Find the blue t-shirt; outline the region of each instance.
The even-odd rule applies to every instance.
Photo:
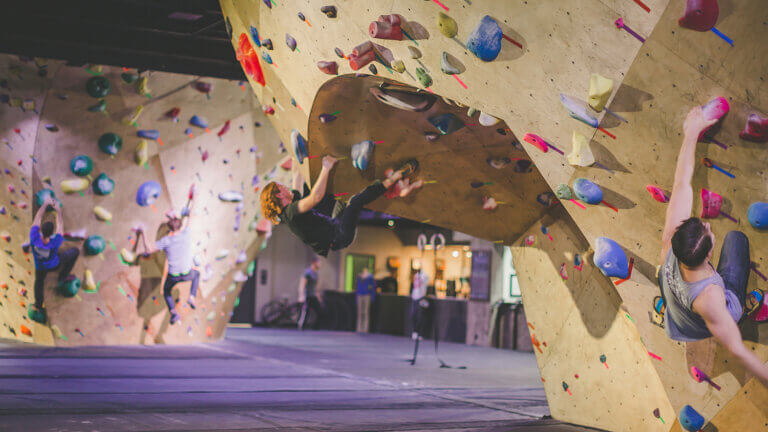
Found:
[[[169,235],[162,238],[156,242],[158,249],[163,250],[167,256],[168,266],[168,271],[169,275],[179,275],[188,273],[192,269],[194,256],[191,239],[190,229],[186,228],[174,235]]]
[[[49,270],[56,268],[59,264],[58,250],[63,242],[63,236],[60,234],[56,234],[51,237],[46,245],[43,241],[39,225],[33,225],[30,231],[30,243],[34,258],[35,268]]]
[[[357,282],[356,291],[357,295],[373,295],[375,292],[375,281],[373,275],[369,274],[366,278],[358,277]]]
[[[312,296],[316,296],[316,290],[318,279],[318,274],[311,267],[305,270],[303,277],[306,279],[305,290],[305,294],[307,297]]]

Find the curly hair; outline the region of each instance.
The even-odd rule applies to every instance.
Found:
[[[280,190],[276,182],[271,182],[263,188],[261,195],[261,207],[263,216],[275,224],[279,224],[280,222],[279,215],[281,214],[282,210],[281,202],[278,196]]]

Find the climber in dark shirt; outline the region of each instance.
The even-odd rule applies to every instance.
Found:
[[[274,182],[267,184],[261,194],[261,203],[263,215],[274,223],[286,223],[294,234],[313,249],[316,254],[325,257],[329,250],[340,250],[350,245],[354,239],[360,213],[363,207],[380,197],[399,180],[411,175],[418,167],[417,160],[409,160],[385,179],[376,181],[351,198],[346,205],[336,201],[333,196],[325,194],[330,172],[338,160],[330,156],[325,156],[322,161],[322,169],[311,191],[304,183],[303,194],[296,191],[303,183],[294,166],[293,190]]]

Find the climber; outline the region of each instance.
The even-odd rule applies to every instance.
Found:
[[[314,321],[316,325],[322,312],[321,305],[317,296],[316,290],[318,281],[318,272],[321,266],[322,261],[319,257],[315,256],[310,265],[304,272],[300,280],[299,287],[299,301],[302,305],[299,319],[297,324],[299,330],[304,330],[306,324],[311,311]]]
[[[175,209],[165,213],[168,220],[167,225],[169,233],[157,241],[155,249],[150,249],[147,243],[147,237],[141,228],[137,228],[137,233],[142,239],[145,251],[143,255],[147,256],[160,250],[166,252],[167,274],[163,287],[163,292],[170,314],[170,325],[175,324],[180,318],[175,308],[175,301],[172,295],[172,289],[177,283],[191,280],[190,293],[187,303],[192,310],[196,308],[195,301],[200,275],[199,271],[193,268],[193,247],[191,233],[189,228],[191,221],[191,214],[194,201],[193,188],[191,188],[188,201],[180,215]]]
[[[40,318],[42,324],[46,322],[46,316],[44,306],[44,290],[45,278],[49,272],[59,271],[58,282],[61,283],[68,279],[79,255],[79,249],[71,248],[59,254],[59,249],[64,241],[63,234],[63,226],[59,201],[52,197],[48,197],[37,211],[30,232],[30,243],[34,258],[35,268],[35,282],[34,287],[35,301],[33,309],[36,313],[32,314]],[[55,232],[53,223],[49,221],[41,224],[43,216],[49,207],[56,213]]]
[[[382,181],[378,180],[350,199],[346,207],[340,202],[336,202],[333,196],[326,194],[326,188],[330,172],[337,162],[332,156],[325,156],[322,161],[322,168],[313,188],[309,189],[299,174],[294,162],[292,183],[293,190],[273,182],[266,185],[261,194],[261,204],[263,215],[275,224],[285,222],[296,236],[313,249],[316,254],[326,257],[330,250],[340,250],[350,245],[354,239],[360,213],[363,207],[380,197],[399,180],[408,176],[417,170],[419,163],[415,160],[409,160]],[[304,183],[304,194],[297,192]]]
[[[684,123],[684,137],[677,162],[673,189],[667,210],[662,240],[661,258],[663,263],[659,271],[659,282],[666,305],[665,318],[667,335],[674,340],[690,342],[712,337],[744,365],[748,371],[768,386],[768,367],[743,344],[738,322],[747,314],[742,314],[745,301],[748,278],[750,271],[749,243],[745,234],[738,231],[730,231],[724,239],[717,270],[710,264],[716,238],[708,224],[691,215],[693,204],[693,191],[691,182],[696,164],[696,144],[701,133],[716,122],[705,117],[701,107],[695,107],[689,113]]]

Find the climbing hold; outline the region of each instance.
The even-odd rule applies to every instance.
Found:
[[[532,161],[524,159],[521,159],[516,162],[514,167],[513,170],[517,173],[527,173],[532,171]]]
[[[378,72],[376,66],[373,64],[369,64],[368,69],[369,67],[370,72],[375,75],[379,73]]]
[[[165,113],[165,116],[172,119],[174,122],[178,122],[180,113],[180,108],[178,107],[174,107]]]
[[[409,45],[408,48],[410,55],[412,59],[418,59],[422,57],[422,54],[418,48]]]
[[[497,169],[501,169],[505,167],[510,163],[511,163],[511,159],[507,157],[498,157],[496,158],[487,158],[486,161],[492,168]]]
[[[497,118],[481,111],[478,121],[482,126],[484,126],[488,127],[493,126],[500,122],[500,119]]]
[[[549,145],[547,144],[545,140],[537,135],[530,133],[526,133],[524,136],[524,141],[529,143],[540,149],[542,152],[547,153],[549,149]]]
[[[321,7],[321,12],[325,14],[327,17],[331,18],[335,18],[337,15],[337,10],[335,6],[331,5]]]
[[[703,188],[702,188],[701,192],[702,208],[700,218],[715,218],[719,216],[723,201],[722,196],[716,193]]]
[[[95,208],[94,206],[94,213],[97,218],[102,221],[108,222],[112,220],[112,213],[108,211],[108,210],[100,206],[96,206]]]
[[[106,245],[104,238],[99,235],[94,235],[87,237],[84,243],[84,248],[85,254],[91,256],[96,255],[100,253],[105,249]]]
[[[122,248],[120,252],[120,256],[124,262],[130,265],[134,264],[136,260],[136,257],[134,253],[130,251],[125,248]]]
[[[53,190],[46,188],[44,188],[35,193],[35,203],[37,207],[42,206],[47,199],[52,198],[58,201]],[[61,205],[60,201],[58,205]],[[50,205],[49,207],[48,209],[50,209]]]
[[[377,21],[371,22],[369,26],[369,35],[374,38],[394,40],[403,40],[403,33],[401,27],[403,19],[401,15],[397,14],[391,14],[389,15],[383,15],[379,16]]]
[[[749,206],[747,217],[750,223],[754,228],[761,229],[768,229],[768,203],[764,202],[755,202]]]
[[[502,29],[494,19],[486,14],[470,35],[467,42],[467,47],[475,56],[484,61],[488,62],[496,59],[501,49],[501,42],[503,35]]]
[[[394,60],[391,64],[392,69],[399,73],[403,73],[405,70],[405,65],[403,61],[401,60]]]
[[[537,202],[545,206],[549,206],[553,203],[554,193],[550,192],[545,192],[538,195],[537,196]]]
[[[45,128],[49,131],[54,133],[59,131],[59,128],[54,124],[46,124]]]
[[[457,24],[455,20],[442,12],[439,12],[437,19],[437,24],[440,31],[443,35],[449,38],[455,37],[457,33]]]
[[[338,66],[337,62],[333,61],[319,61],[317,64],[318,68],[323,72],[330,75],[338,75]]]
[[[88,179],[79,178],[71,179],[63,180],[60,185],[61,189],[65,194],[69,194],[82,191],[88,187],[89,183]]]
[[[494,210],[497,208],[498,204],[494,198],[490,197],[483,197],[482,206],[483,210],[490,211]]]
[[[373,43],[369,41],[367,41],[355,47],[349,57],[349,63],[351,68],[356,71],[365,66],[375,59],[376,56]]]
[[[84,291],[89,292],[97,292],[98,286],[95,281],[92,271],[90,269],[86,269],[84,275]]]
[[[72,172],[74,174],[81,177],[90,174],[93,168],[93,163],[92,159],[88,156],[84,155],[78,155],[73,158],[70,163],[70,169]]]
[[[576,166],[587,167],[595,163],[595,159],[593,154],[591,151],[588,138],[579,132],[574,131],[572,137],[572,149],[567,158],[569,164]]]
[[[417,93],[412,91],[395,89],[390,87],[379,86],[369,88],[370,93],[381,102],[398,109],[416,112],[422,112],[431,108],[437,99],[434,95],[426,93]]]
[[[560,96],[561,103],[566,109],[571,117],[583,122],[588,125],[597,128],[599,124],[597,118],[588,111],[586,106],[580,101],[561,93]]]
[[[419,67],[420,68],[416,68],[416,75],[422,86],[426,88],[431,86],[433,81],[431,77],[424,69]]]
[[[162,192],[162,187],[158,182],[154,181],[147,181],[142,184],[139,188],[137,192],[136,199],[137,204],[143,207],[147,206],[151,204],[159,197]]]
[[[137,134],[138,137],[147,139],[156,140],[159,138],[159,131],[157,130],[139,130],[138,129]]]
[[[687,431],[696,432],[700,430],[703,426],[705,421],[704,417],[699,414],[694,408],[689,405],[685,405],[681,410],[678,418],[682,427]]]
[[[594,263],[606,277],[611,277],[626,278],[628,275],[628,260],[626,255],[622,248],[612,239],[605,237],[598,237],[595,241],[595,251],[593,259]]]
[[[590,84],[588,98],[588,103],[595,111],[600,112],[602,111],[611,95],[613,88],[613,80],[607,78],[593,72],[590,77]]]
[[[241,33],[239,37],[236,52],[236,57],[241,64],[246,74],[252,78],[256,82],[265,87],[265,80],[261,66],[258,60],[258,55],[252,45],[248,37],[245,33]]]
[[[361,171],[365,171],[368,167],[369,161],[373,153],[375,145],[373,141],[369,140],[367,140],[354,144],[351,149],[351,157],[353,166]]]
[[[268,8],[271,9],[272,7],[272,5],[271,0],[263,0],[263,4],[264,2]]]
[[[578,178],[574,181],[573,188],[574,192],[577,198],[586,203],[595,205],[601,203],[603,199],[603,192],[599,186],[585,178]]]
[[[262,40],[262,46],[271,51],[274,48],[273,43],[270,38]]]
[[[86,86],[86,90],[90,97],[101,99],[105,97],[110,93],[111,85],[108,79],[102,76],[94,76],[87,81]]]
[[[81,285],[81,281],[75,275],[70,275],[64,280],[58,283],[57,288],[60,294],[65,297],[74,297],[80,289]]]
[[[320,114],[319,116],[319,120],[324,124],[329,123],[333,121],[337,118],[335,115],[329,114]]]
[[[433,142],[439,139],[440,134],[439,134],[432,132],[425,132],[424,134],[427,141],[432,142]]]
[[[114,190],[115,182],[111,179],[104,173],[102,173],[93,181],[92,185],[94,192],[98,195],[108,195]]]
[[[656,201],[663,203],[668,203],[669,199],[664,191],[658,187],[650,184],[646,186],[647,190]]]
[[[687,0],[684,15],[678,19],[678,24],[682,27],[703,32],[712,29],[716,24],[719,14],[719,8],[717,0]]]
[[[434,116],[429,118],[428,121],[440,131],[443,135],[447,135],[452,133],[464,127],[465,126],[464,122],[452,113],[447,113]]]
[[[148,159],[148,142],[145,140],[140,140],[135,149],[134,154],[134,159],[137,165],[142,165],[146,163]]]
[[[136,83],[135,87],[138,94],[145,96],[149,96],[151,92],[148,86],[148,78],[149,77],[145,76],[139,79]]]
[[[335,54],[340,58],[345,58],[345,56],[343,52],[340,48],[336,47],[334,50]]]
[[[462,72],[458,68],[450,63],[447,52],[443,52],[441,59],[441,68],[442,72],[449,75],[459,74]]]
[[[305,139],[300,133],[297,129],[293,129],[291,133],[291,138],[292,148],[295,156],[300,164],[302,164],[304,159],[308,157],[308,147],[307,143]]]
[[[720,120],[728,112],[730,108],[729,103],[726,98],[721,97],[717,97],[706,104],[702,108],[702,113],[704,117],[708,120]],[[711,126],[705,129],[701,132],[699,136],[699,141],[707,131]]]
[[[138,74],[124,72],[124,73],[121,74],[121,77],[124,83],[128,84],[132,84],[136,82],[138,80],[139,76]]]
[[[140,116],[144,109],[144,105],[137,105],[131,113],[125,116],[122,120],[122,124],[127,126],[135,124]]]
[[[227,191],[219,194],[218,197],[221,201],[226,202],[241,202],[243,199],[243,194],[239,192],[235,191]]]
[[[27,316],[32,320],[41,324],[45,324],[47,320],[46,313],[44,309],[37,309],[30,305],[27,311]]]
[[[98,145],[101,151],[109,155],[116,155],[122,147],[122,138],[118,135],[114,133],[110,132],[104,134],[100,137],[98,141]]]
[[[479,111],[476,108],[470,107],[469,107],[467,111],[467,116],[471,118]],[[502,134],[505,135],[505,134],[506,133]]]
[[[220,138],[230,130],[231,125],[231,121],[229,120],[227,120],[218,133],[217,131],[217,136]]]
[[[208,127],[208,121],[204,118],[197,115],[193,115],[190,120],[189,123],[194,126],[204,129]]]
[[[285,37],[286,45],[287,45],[291,51],[295,51],[297,46],[297,42],[296,41],[292,36],[287,33],[286,33]]]
[[[258,31],[256,27],[250,25],[250,29],[251,37],[254,43],[257,47],[261,47],[262,46]]]
[[[271,106],[267,105],[263,105],[262,107],[263,111],[266,115],[273,115],[275,112],[274,108]]]
[[[740,132],[739,136],[743,139],[760,143],[764,143],[768,142],[768,117],[764,118],[761,117],[757,114],[754,113],[749,115],[745,126],[744,130]]]
[[[574,197],[573,196],[572,192],[569,186],[565,184],[559,184],[555,192],[558,199],[563,200],[570,200]]]
[[[88,107],[87,110],[90,112],[105,112],[106,110],[106,101],[107,100],[103,99],[97,103],[93,105]]]

